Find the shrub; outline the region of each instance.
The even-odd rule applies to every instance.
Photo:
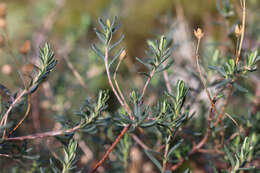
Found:
[[[179,79],[173,86],[170,77],[173,73],[170,68],[174,64],[172,56],[174,49],[173,41],[167,36],[161,36],[155,41],[147,41],[148,48],[146,52],[148,58],[136,58],[147,70],[141,73],[146,80],[141,90],[132,88],[128,98],[127,94],[128,88],[121,89],[117,76],[119,70],[126,57],[126,49],[120,47],[125,35],[115,39],[120,26],[116,17],[112,20],[98,18],[99,28],[94,30],[99,41],[91,46],[97,57],[101,58],[111,92],[102,89],[95,98],[91,92],[91,98],[86,99],[73,116],[56,116],[57,123],[60,127],[50,131],[38,132],[31,135],[20,135],[19,128],[24,124],[32,108],[32,97],[53,73],[58,61],[50,45],[46,43],[39,51],[38,61],[23,67],[28,76],[19,73],[24,83],[24,89],[14,94],[4,85],[0,84],[1,96],[1,130],[0,157],[5,158],[1,162],[12,161],[12,166],[3,172],[60,172],[64,173],[73,172],[95,172],[102,166],[105,172],[130,172],[131,166],[138,154],[130,156],[134,146],[139,146],[148,161],[154,165],[154,171],[163,173],[177,171],[192,172],[192,163],[197,159],[204,159],[203,163],[210,166],[203,168],[208,172],[230,172],[249,171],[256,172],[259,158],[259,130],[257,125],[260,120],[260,114],[256,104],[252,108],[244,107],[248,115],[233,115],[227,110],[232,101],[234,95],[249,91],[242,85],[247,83],[251,73],[257,70],[257,63],[260,58],[257,51],[242,49],[245,38],[246,8],[246,0],[241,0],[242,18],[241,24],[235,24],[232,34],[236,41],[235,52],[229,51],[223,56],[218,49],[214,50],[213,59],[208,61],[209,67],[204,69],[200,64],[204,62],[199,50],[201,43],[206,36],[201,28],[194,29],[194,35],[197,41],[195,53],[196,66],[197,72],[193,72],[193,77],[200,82],[198,88],[188,85],[189,82]],[[84,157],[78,150],[78,145],[83,150],[87,150],[85,141],[93,148],[94,158],[90,163],[83,165],[77,161]],[[64,59],[75,77],[76,81],[88,92],[90,92],[83,78],[70,61],[65,52]],[[58,147],[48,147],[48,160],[36,140],[54,138]],[[231,15],[228,1],[224,1],[224,8],[218,7],[222,15],[227,18]],[[2,15],[1,10],[6,10],[4,5],[0,5],[0,11],[3,31],[7,33],[6,28],[6,14]],[[120,105],[115,111],[109,111],[108,107],[116,101],[108,98],[113,94]],[[158,76],[162,77],[163,84],[153,85],[153,89],[149,89],[153,78]],[[13,53],[6,41],[7,37],[1,37],[4,48],[13,57]],[[158,91],[156,104],[150,104],[148,95]],[[30,50],[28,41],[19,51],[26,55]],[[198,94],[205,90],[206,98],[201,101]],[[242,99],[241,106],[246,105],[247,100],[239,95],[238,99]],[[110,144],[101,153],[99,150],[103,144]],[[75,43],[72,39],[71,45],[65,45],[65,51]],[[192,109],[194,103],[200,103],[196,110]],[[19,115],[18,120],[14,120],[14,115]],[[99,155],[104,152],[103,157]]]

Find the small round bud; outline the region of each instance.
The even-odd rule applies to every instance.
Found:
[[[21,54],[25,55],[28,54],[31,49],[31,42],[29,40],[25,41],[25,43],[21,46],[20,50],[19,50]]]
[[[126,51],[124,50],[120,55],[120,60],[122,61],[126,56]]]
[[[201,39],[204,35],[204,34],[201,28],[196,29],[198,30],[194,30],[194,34],[197,39]]]
[[[236,25],[235,28],[235,33],[236,37],[239,37],[242,33],[242,28],[238,26],[240,25]]]

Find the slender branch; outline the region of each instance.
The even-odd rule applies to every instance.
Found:
[[[129,106],[123,102],[120,96],[117,91],[114,87],[113,83],[111,79],[110,71],[108,63],[108,55],[109,49],[107,45],[105,48],[105,57],[104,59],[106,71],[109,83],[112,90],[116,96],[116,97],[120,103],[125,109],[127,112],[129,116],[129,117],[133,119],[132,111],[131,110]],[[108,150],[107,150],[105,154],[99,162],[93,167],[89,173],[92,173],[96,171],[103,163],[107,158],[109,155],[114,149],[123,136],[124,136],[131,126],[130,124],[124,127],[124,128]]]
[[[1,154],[0,152],[0,157],[12,158],[12,156],[8,154]]]
[[[75,132],[76,131],[80,129],[81,128],[81,124],[78,125],[72,128],[65,130],[50,131],[50,132],[39,133],[31,135],[24,136],[18,137],[5,138],[4,141],[16,141],[31,140],[40,138],[51,137],[62,135]]]
[[[208,140],[209,137],[211,132],[211,122],[213,119],[213,113],[214,115],[213,107],[211,107],[210,110],[208,121],[207,127],[206,134],[202,140],[201,140],[199,144],[195,145],[190,153],[190,155],[196,152],[204,146]]]
[[[191,151],[188,155],[189,156],[190,156],[197,152],[200,152],[202,147],[205,145],[209,138],[211,132],[211,128],[210,126],[211,122],[213,119],[214,112],[214,108],[212,107],[211,106],[210,111],[208,121],[206,134],[205,135],[201,141],[197,145],[193,146],[192,150]],[[185,159],[183,158],[181,158],[177,164],[171,166],[171,170],[174,171],[176,170],[184,163]]]
[[[209,100],[210,100],[211,104],[211,105],[216,113],[218,114],[218,112],[213,99],[212,98],[208,89],[206,81],[203,76],[201,70],[201,68],[199,62],[199,51],[198,53],[199,49],[200,43],[201,38],[198,38],[198,40],[196,48],[196,64],[197,70],[199,73],[200,78],[202,82],[203,86],[205,90]]]
[[[141,139],[137,138],[139,137],[134,134],[130,134],[131,136],[137,143],[139,145],[145,150],[149,150],[150,149],[147,145],[143,143]]]
[[[142,97],[143,97],[151,80],[155,73],[156,69],[154,68],[150,74],[150,75],[146,82],[142,91]]]
[[[91,93],[89,89],[85,83],[82,77],[78,71],[76,69],[70,60],[67,53],[63,55],[63,57],[70,70],[71,70],[73,74],[78,81],[79,83],[88,93],[89,94],[92,96],[94,95],[92,94]]]
[[[181,158],[178,163],[172,166],[171,169],[172,171],[176,171],[181,165],[182,167],[183,162],[184,164],[185,159],[183,158]]]
[[[228,105],[229,102],[231,97],[233,88],[231,84],[229,87],[229,89],[226,100],[225,101],[221,111],[220,114],[219,114],[217,119],[215,123],[214,122],[214,127],[218,127],[217,126],[221,121],[224,115],[225,110]]]
[[[108,55],[109,49],[107,45],[105,48],[105,57],[104,59],[106,71],[108,79],[109,84],[113,92],[117,98],[117,99],[122,106],[124,106],[124,102],[122,100],[114,87],[113,83],[111,79],[110,71],[108,63]]]
[[[241,52],[244,38],[245,30],[246,13],[246,0],[243,0],[241,5],[242,7],[242,29],[241,27],[242,31],[240,41],[239,48],[237,52],[236,59],[236,65],[237,65],[240,59]]]
[[[167,157],[170,145],[170,142],[172,135],[170,134],[167,139],[166,142],[165,150],[164,155],[163,164],[162,171],[160,172],[164,173],[166,169],[168,158]]]
[[[14,107],[27,92],[27,90],[23,90],[16,98],[9,107],[8,109],[2,118],[0,124],[0,126],[5,126],[7,122],[8,118],[8,116],[11,111]],[[5,130],[2,137],[3,139],[5,136]]]
[[[115,70],[113,77],[116,87],[119,93],[121,99],[123,100],[124,104],[126,104],[126,101],[124,96],[120,88],[116,78],[118,70],[120,66],[122,61],[123,61],[123,58],[120,58]]]
[[[162,72],[164,73],[163,74],[166,86],[168,92],[171,93],[172,91],[172,89],[170,83],[168,74],[166,70]]]
[[[127,102],[126,101],[126,100],[120,88],[116,78],[118,70],[121,64],[124,59],[124,57],[120,57],[119,61],[116,67],[113,77],[116,87],[116,88],[119,93],[121,99],[123,100],[124,104],[125,105],[123,105],[129,114],[130,117],[133,121],[134,117],[132,116],[132,112]]]
[[[99,167],[100,167],[107,158],[109,155],[114,149],[123,136],[124,136],[129,129],[131,125],[127,125],[121,132],[120,134],[113,143],[110,147],[106,152],[104,156],[102,158],[89,172],[90,173],[94,173],[98,168]]]
[[[30,112],[31,108],[31,94],[28,94],[27,108],[26,112],[24,116],[19,122],[8,135],[8,138],[20,125],[21,127],[21,125],[23,122],[28,116]]]

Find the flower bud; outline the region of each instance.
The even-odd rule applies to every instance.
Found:
[[[240,25],[236,25],[235,28],[235,33],[236,37],[239,37],[242,33],[242,28],[238,26]]]
[[[198,30],[194,30],[194,35],[195,35],[197,39],[201,39],[204,35],[204,34],[201,28],[196,29]]]
[[[126,56],[126,51],[124,50],[120,55],[120,60],[122,61]]]

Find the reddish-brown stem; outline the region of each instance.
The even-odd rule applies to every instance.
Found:
[[[204,146],[208,140],[211,132],[211,128],[210,126],[211,122],[213,119],[214,110],[212,106],[210,109],[210,111],[208,121],[206,133],[204,137],[200,142],[201,143],[199,143],[193,147],[192,152],[191,150],[190,155],[196,152]]]
[[[156,70],[154,69],[153,68],[152,72],[151,72],[149,77],[146,82],[142,91],[142,95],[143,97],[145,93],[150,82],[152,78],[155,73]]]
[[[109,155],[114,149],[123,136],[124,136],[130,127],[132,125],[127,125],[121,132],[120,134],[113,143],[110,147],[106,152],[104,156],[102,158],[89,172],[90,173],[94,173],[98,168],[99,167],[100,167],[107,158]]]
[[[9,107],[8,109],[1,120],[0,126],[5,126],[7,122],[9,113],[10,113],[13,108],[20,100],[26,93],[28,91],[24,90],[16,97],[16,98]],[[4,131],[3,136],[4,139],[5,137],[5,132],[7,131]]]
[[[171,93],[172,91],[170,83],[168,74],[166,70],[162,72],[164,73],[163,74],[166,86],[168,92]]]
[[[30,112],[31,108],[31,94],[28,94],[28,104],[26,112],[24,116],[15,127],[16,128],[12,128],[14,129],[8,134],[8,137],[19,127],[28,116]]]
[[[207,128],[205,136],[203,138],[197,145],[193,146],[193,147],[190,153],[189,152],[189,156],[192,155],[197,152],[200,152],[201,148],[206,144],[209,138],[211,132],[211,128],[210,126],[212,119],[213,121],[214,113],[214,108],[211,106],[209,113]],[[176,170],[183,164],[185,160],[182,157],[181,160],[176,164],[171,167],[171,170]],[[217,95],[216,94],[213,98],[213,100],[215,99]]]
[[[111,77],[110,72],[108,61],[108,55],[109,49],[106,45],[105,50],[105,59],[104,57],[106,71],[108,79],[109,84],[113,92],[117,98],[117,99],[122,106],[124,106],[124,103],[120,97],[118,93],[114,87]]]
[[[124,102],[118,93],[121,90],[117,91],[115,88],[111,79],[110,71],[108,63],[108,57],[109,49],[107,45],[105,48],[105,59],[104,57],[106,71],[109,83],[110,86],[113,92],[116,96],[117,99],[121,105],[122,106],[124,107],[128,114],[130,118],[133,118],[132,112],[130,108],[127,104],[124,104]],[[114,149],[118,143],[128,130],[129,129],[131,125],[129,124],[122,130],[120,134],[116,139],[111,146],[107,151],[100,161],[91,169],[90,173],[95,172],[103,163],[107,158],[109,155]]]
[[[216,127],[221,121],[225,112],[226,107],[227,107],[231,97],[233,88],[231,84],[229,87],[229,91],[228,92],[227,97],[223,106],[220,114],[218,114],[218,117],[215,123],[214,122],[214,127]]]
[[[172,171],[176,171],[184,162],[185,160],[182,158],[181,158],[178,163],[172,166],[171,169]]]
[[[145,144],[140,140],[142,139],[137,138],[139,137],[134,134],[131,134],[131,136],[137,143],[139,145],[145,150],[149,150],[150,148]]]
[[[168,158],[167,157],[170,145],[169,143],[171,139],[172,135],[169,135],[166,141],[166,143],[164,155],[163,164],[162,171],[160,172],[164,173],[166,169]]]
[[[132,116],[132,112],[127,102],[126,101],[126,100],[120,88],[116,78],[117,74],[117,72],[120,66],[122,61],[123,61],[123,57],[122,59],[121,57],[116,67],[116,69],[114,73],[113,77],[116,87],[117,90],[119,94],[121,99],[122,99],[124,103],[123,107],[124,106],[129,115],[132,120],[135,118]]]

